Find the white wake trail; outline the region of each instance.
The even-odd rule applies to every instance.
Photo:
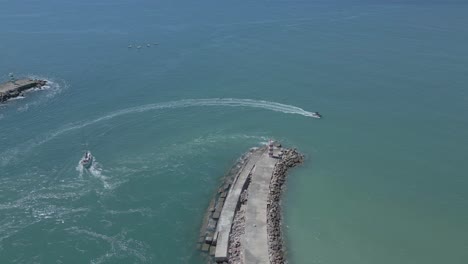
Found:
[[[69,131],[82,128],[96,123],[114,118],[120,116],[128,114],[145,112],[155,110],[174,108],[181,108],[201,106],[221,106],[244,107],[260,108],[273,111],[285,113],[302,115],[308,117],[313,117],[313,113],[306,111],[301,108],[289,105],[279,103],[260,100],[227,98],[217,98],[213,99],[189,99],[160,103],[150,104],[119,110],[93,120],[76,124],[77,123],[66,126],[66,127],[51,134],[51,136],[48,140]]]
[[[45,143],[65,133],[92,125],[104,121],[112,119],[119,116],[156,110],[167,109],[193,107],[220,106],[239,107],[245,107],[258,108],[290,114],[295,114],[313,118],[313,113],[295,106],[262,100],[226,98],[212,98],[210,99],[186,99],[182,100],[150,104],[118,110],[92,120],[69,124],[41,138],[26,142],[25,144],[1,153],[0,158],[0,164],[4,166],[9,163],[12,158],[19,153],[27,152],[37,146]]]

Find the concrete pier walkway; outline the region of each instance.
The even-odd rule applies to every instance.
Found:
[[[243,237],[243,251],[244,263],[255,264],[266,264],[270,263],[269,256],[267,225],[267,204],[269,192],[269,187],[275,165],[277,163],[278,159],[270,157],[266,151],[258,161],[251,177],[251,180],[248,191],[248,199],[246,207],[245,219],[245,233]]]
[[[217,229],[217,243],[215,255],[215,260],[219,262],[226,261],[228,260],[228,255],[229,237],[233,220],[239,201],[241,193],[244,188],[248,178],[255,166],[259,159],[266,154],[266,148],[264,148],[256,151],[252,154],[247,163],[241,170],[237,176],[234,183],[232,185],[228,195],[227,196],[218,222]]]

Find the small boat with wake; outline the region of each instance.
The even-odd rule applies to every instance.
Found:
[[[89,169],[92,165],[94,159],[90,151],[86,151],[81,160],[80,159],[80,163],[84,168]]]
[[[318,112],[313,112],[312,114],[311,112],[311,117],[316,118],[320,118],[318,119],[322,118],[322,115]]]

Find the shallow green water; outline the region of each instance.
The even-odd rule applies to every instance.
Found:
[[[46,78],[54,82],[48,90],[29,94],[26,99],[12,101],[0,108],[0,263],[201,263],[195,245],[204,210],[221,177],[243,152],[272,138],[299,149],[308,157],[306,164],[292,172],[285,196],[285,226],[290,263],[466,263],[468,259],[468,200],[465,153],[468,148],[466,113],[468,109],[467,72],[468,55],[467,4],[448,2],[311,1],[203,2],[87,1],[68,1],[0,1],[0,72],[5,80],[9,72]],[[81,171],[78,162],[85,147],[91,150],[98,162],[91,171]],[[318,121],[307,116],[307,111],[320,111],[326,117]],[[141,50],[126,48],[130,44],[143,46]],[[237,98],[250,100],[220,100],[214,98]],[[148,48],[145,43],[159,43]]]

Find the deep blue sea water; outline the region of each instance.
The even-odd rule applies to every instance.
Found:
[[[0,80],[6,81],[10,72],[20,76],[33,76],[51,80],[50,88],[0,106],[0,263],[203,263],[195,247],[203,214],[221,178],[243,152],[272,138],[288,146],[296,147],[307,156],[307,163],[291,172],[284,199],[285,229],[289,263],[364,264],[421,264],[440,263],[463,264],[468,262],[468,186],[466,154],[468,147],[468,26],[468,4],[463,1],[323,1],[241,1],[19,0],[0,0]],[[77,165],[86,148],[92,151],[98,161],[89,172]],[[325,119],[317,120],[307,116],[308,111],[320,111]]]

